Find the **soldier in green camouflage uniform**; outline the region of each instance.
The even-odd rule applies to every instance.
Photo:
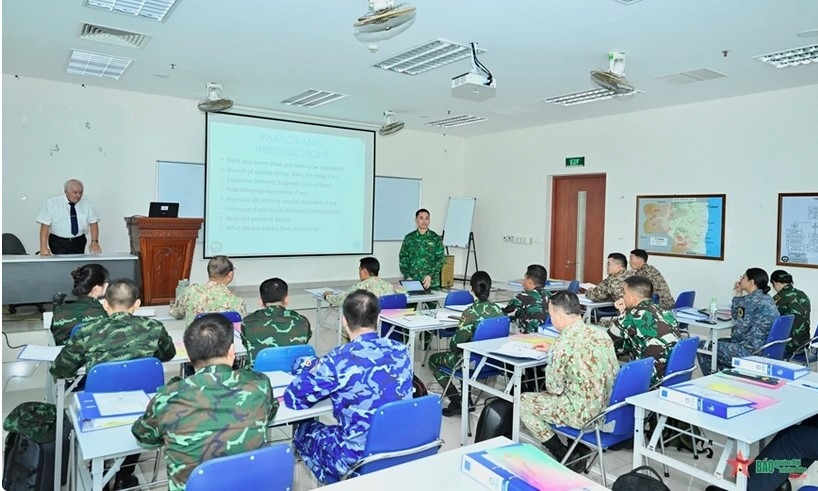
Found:
[[[483,319],[497,317],[505,315],[499,306],[488,300],[491,286],[491,279],[487,272],[479,271],[473,274],[471,278],[471,289],[476,298],[473,304],[464,311],[459,324],[450,342],[449,351],[434,354],[429,357],[429,367],[434,377],[442,387],[446,387],[450,377],[439,369],[445,367],[452,369],[461,361],[463,352],[457,345],[471,340],[478,323]],[[444,416],[452,416],[460,413],[461,399],[454,379],[443,396],[449,397],[450,403],[443,411]]]
[[[405,279],[412,279],[421,281],[425,289],[439,289],[441,282],[441,272],[443,267],[445,252],[441,237],[433,231],[428,228],[430,219],[429,210],[421,209],[416,212],[417,230],[405,235],[399,254],[399,265],[401,273]]]
[[[50,328],[56,345],[63,345],[69,337],[72,330],[77,324],[90,322],[107,316],[102,304],[98,302],[98,298],[104,295],[108,281],[108,270],[99,264],[93,263],[81,266],[72,271],[73,286],[72,293],[76,298],[74,302],[61,304],[55,308]]]
[[[791,333],[791,338],[786,347],[787,356],[791,356],[800,347],[809,341],[811,328],[810,321],[811,305],[810,300],[804,292],[793,287],[793,277],[784,270],[775,270],[771,276],[772,287],[777,291],[773,298],[780,315],[793,315],[794,317]]]
[[[524,291],[509,301],[503,311],[507,314],[513,313],[519,332],[524,333],[536,333],[541,325],[548,319],[547,305],[550,294],[544,287],[547,281],[547,269],[541,265],[534,264],[528,267],[524,277],[523,286]]]
[[[568,292],[559,292],[551,297],[548,307],[551,320],[554,326],[561,334],[550,348],[549,359],[546,369],[546,391],[538,393],[521,393],[521,421],[545,446],[554,457],[561,461],[567,450],[552,430],[550,424],[579,427],[606,408],[619,367],[610,337],[602,330],[582,323],[580,302],[575,294]],[[587,454],[587,448],[579,444],[577,451]],[[548,345],[544,345],[538,349],[548,349]]]
[[[63,379],[74,377],[83,364],[89,370],[98,363],[127,360],[149,357],[155,357],[163,361],[169,361],[175,356],[176,350],[173,341],[161,323],[153,319],[131,315],[140,306],[139,289],[131,279],[120,279],[112,282],[106,292],[106,310],[109,316],[83,325],[75,335],[70,338],[51,366],[50,372],[54,377]]]
[[[234,280],[234,266],[227,256],[215,256],[208,261],[208,273],[209,281],[205,284],[196,284],[186,287],[181,297],[176,299],[171,303],[169,311],[171,316],[177,319],[185,318],[186,326],[190,324],[199,313],[214,312],[236,311],[243,317],[246,313],[246,307],[244,301],[237,295],[229,290],[228,285]]]
[[[622,298],[624,286],[624,280],[634,274],[632,271],[627,270],[627,260],[623,254],[619,253],[613,253],[608,256],[607,263],[607,271],[608,275],[602,282],[586,291],[586,297],[590,300],[598,302],[609,301],[614,302]]]
[[[675,300],[664,277],[658,269],[651,265],[647,264],[648,257],[648,253],[641,249],[634,249],[630,254],[630,265],[637,276],[642,276],[648,278],[652,283],[654,292],[659,298],[659,304],[662,309],[671,310],[675,307]]]
[[[288,284],[280,278],[273,278],[263,281],[259,288],[261,302],[264,308],[256,311],[243,318],[241,327],[243,343],[246,349],[250,367],[252,367],[255,359],[259,351],[265,348],[303,344],[307,344],[311,336],[310,324],[307,318],[293,310],[287,309],[288,301]]]
[[[616,305],[621,314],[609,328],[608,332],[613,341],[617,354],[626,356],[629,361],[650,357],[654,358],[654,370],[651,384],[655,383],[664,376],[666,364],[671,351],[679,340],[678,323],[671,311],[664,310],[652,302],[653,287],[649,278],[638,276],[633,276],[625,279],[624,296]]]
[[[252,371],[231,369],[235,356],[232,324],[220,314],[210,314],[195,320],[185,333],[184,344],[196,371],[193,375],[183,379],[176,377],[159,389],[141,417],[132,425],[132,432],[137,441],[148,449],[164,445],[169,491],[184,490],[189,476],[196,466],[207,460],[258,449],[267,442],[266,428],[274,418],[279,406],[266,375]]]

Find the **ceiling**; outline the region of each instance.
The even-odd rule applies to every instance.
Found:
[[[203,99],[207,81],[224,84],[224,95],[239,105],[345,121],[381,124],[383,110],[392,109],[411,129],[469,136],[728,97],[818,83],[818,63],[780,70],[752,59],[756,55],[818,43],[818,37],[797,37],[797,32],[818,28],[818,0],[644,0],[628,5],[615,0],[506,0],[498,2],[467,0],[410,0],[418,8],[415,23],[406,31],[379,44],[375,54],[353,36],[353,21],[368,10],[366,0],[180,0],[162,23],[86,7],[84,0],[7,0],[2,3],[3,73],[193,99]],[[451,97],[451,78],[470,70],[468,59],[415,76],[392,73],[370,66],[384,58],[435,38],[466,44],[474,40],[487,52],[479,58],[496,76],[497,96],[479,103]],[[592,88],[588,71],[606,67],[608,51],[627,52],[626,76],[644,94],[569,107],[544,104],[540,99]],[[119,81],[107,80],[65,73],[71,47],[135,59]],[[152,36],[143,49],[118,47],[77,38],[82,21]],[[311,109],[289,107],[279,102],[311,88],[347,94],[346,98]],[[655,77],[701,68],[714,70],[728,77],[681,86],[659,81]],[[444,130],[425,125],[430,121],[465,114],[487,117],[485,122]]]

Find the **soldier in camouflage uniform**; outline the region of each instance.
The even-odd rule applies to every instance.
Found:
[[[448,387],[443,397],[448,397],[450,402],[449,406],[443,409],[443,416],[453,416],[461,413],[461,397],[453,379],[449,385],[449,376],[441,371],[441,367],[446,367],[452,369],[461,361],[463,354],[462,349],[456,345],[471,341],[478,323],[483,319],[497,317],[505,315],[499,306],[488,300],[491,286],[491,278],[484,270],[473,273],[470,280],[471,290],[476,298],[473,304],[464,311],[454,335],[450,340],[449,351],[434,354],[429,357],[429,367],[434,377],[443,388]]]
[[[623,254],[619,253],[610,253],[607,259],[607,276],[602,282],[586,291],[586,297],[590,300],[598,302],[609,301],[614,302],[622,298],[624,287],[624,280],[634,274],[632,271],[627,270],[627,260]]]
[[[72,330],[77,324],[89,322],[108,316],[98,299],[104,295],[107,287],[109,277],[107,269],[99,264],[92,263],[84,265],[72,271],[73,285],[72,293],[77,298],[74,302],[61,304],[55,308],[50,328],[56,345],[63,345],[69,337]]]
[[[186,287],[181,297],[176,299],[171,303],[169,311],[171,316],[177,319],[184,319],[187,326],[195,319],[197,314],[208,312],[215,312],[236,311],[243,317],[246,313],[246,307],[244,301],[237,295],[229,290],[228,285],[234,280],[234,266],[227,256],[215,256],[209,260],[207,269],[209,280],[205,285],[196,284]]]
[[[251,368],[259,351],[265,348],[303,344],[307,344],[311,336],[310,324],[307,318],[293,310],[287,309],[288,299],[288,284],[280,278],[272,278],[264,281],[260,286],[260,299],[264,308],[256,311],[243,318],[241,328],[242,340],[247,352],[247,359]]]
[[[169,491],[184,490],[189,476],[196,466],[207,460],[258,449],[267,442],[267,426],[273,420],[278,408],[269,379],[261,373],[231,368],[235,358],[232,324],[220,314],[210,314],[197,319],[185,331],[184,342],[188,355],[196,370],[194,374],[183,379],[176,377],[159,389],[141,417],[132,425],[132,432],[137,441],[147,448],[165,447]]]
[[[746,272],[734,286],[734,296],[731,307],[731,314],[736,324],[733,328],[731,337],[718,340],[717,364],[719,370],[731,367],[733,357],[751,356],[753,352],[765,344],[773,322],[780,316],[772,297],[766,294],[770,291],[767,273],[761,268],[750,268]],[[711,371],[711,355],[698,354],[700,368],[704,375],[709,375]],[[700,348],[709,349],[705,341],[701,341]]]
[[[351,287],[345,292],[338,294],[334,294],[330,291],[324,292],[324,297],[331,305],[336,306],[342,304],[346,296],[357,290],[364,290],[373,293],[376,297],[380,297],[395,293],[393,285],[378,277],[380,268],[379,261],[373,257],[365,257],[360,260],[359,273],[359,282]]]
[[[427,209],[420,209],[416,213],[417,230],[405,235],[399,254],[399,265],[401,273],[405,279],[412,279],[420,281],[425,289],[439,289],[441,282],[441,273],[444,262],[444,248],[441,237],[433,231],[429,229],[430,215]]]
[[[379,301],[372,293],[360,290],[348,295],[343,304],[343,328],[348,331],[351,341],[332,350],[321,358],[311,369],[302,371],[291,383],[284,393],[284,404],[293,409],[305,409],[326,398],[331,399],[336,425],[327,425],[316,420],[299,423],[293,438],[294,445],[306,464],[322,484],[338,481],[362,456],[372,418],[377,409],[388,402],[410,398],[412,391],[412,370],[409,354],[405,345],[389,339],[379,337],[376,331],[379,311]]]
[[[803,291],[796,289],[793,285],[793,277],[784,270],[775,270],[771,276],[772,287],[776,292],[773,298],[780,315],[794,315],[792,330],[790,335],[792,339],[787,343],[786,352],[788,357],[795,353],[797,349],[809,341],[811,328],[810,321],[811,305],[810,300]]]
[[[666,364],[671,351],[679,340],[678,323],[671,311],[664,310],[652,302],[653,287],[649,278],[638,276],[626,278],[623,298],[614,306],[620,311],[620,315],[609,328],[608,332],[613,341],[617,354],[626,356],[629,361],[650,357],[654,358],[654,371],[651,383],[655,383],[664,376]]]
[[[50,372],[55,378],[73,378],[84,364],[88,371],[100,362],[121,361],[150,357],[155,357],[163,361],[169,361],[175,356],[176,350],[173,341],[161,323],[153,319],[134,316],[133,312],[140,306],[139,290],[135,283],[128,279],[119,279],[110,283],[105,294],[107,317],[83,325],[74,336],[70,337],[50,368]],[[138,485],[138,480],[133,474],[135,465],[139,458],[138,454],[126,458],[117,474],[114,489],[121,489]]]
[[[548,305],[550,317],[554,326],[561,334],[550,348],[549,362],[546,368],[546,391],[539,393],[521,393],[521,421],[544,445],[556,459],[561,460],[567,450],[551,428],[551,424],[579,427],[607,407],[615,377],[619,369],[612,341],[603,330],[583,324],[579,300],[575,294],[568,292],[559,292],[551,297]],[[587,448],[580,444],[574,452],[588,454]],[[539,349],[549,349],[546,344]]]
[[[505,314],[513,314],[520,333],[536,333],[541,325],[545,323],[548,317],[547,304],[551,293],[544,289],[547,279],[547,269],[541,265],[535,264],[528,267],[524,277],[522,292],[508,302],[507,306],[502,309]]]
[[[630,266],[637,276],[642,276],[647,278],[652,282],[654,293],[659,296],[659,304],[662,309],[671,310],[675,307],[675,300],[665,279],[658,269],[651,265],[647,264],[648,258],[648,253],[641,249],[634,249],[630,254]]]

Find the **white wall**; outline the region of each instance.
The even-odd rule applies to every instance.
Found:
[[[39,209],[47,198],[61,193],[63,181],[76,177],[84,182],[87,197],[95,201],[101,220],[100,242],[105,252],[129,251],[127,232],[122,217],[147,213],[148,203],[155,200],[156,161],[204,162],[204,117],[193,100],[181,99],[35,79],[19,79],[3,74],[3,161],[2,178],[3,231],[18,234],[30,254],[38,249],[38,226],[35,222]],[[460,138],[406,130],[397,135],[377,140],[377,175],[423,178],[423,205],[431,211],[434,230],[442,230],[448,195],[461,195],[464,178],[464,141]],[[236,260],[238,286],[254,285],[271,276],[280,276],[292,282],[356,279],[358,256],[341,257],[246,259]],[[382,262],[382,277],[399,276],[397,260],[400,243],[376,242],[374,253]],[[206,280],[206,263],[197,247],[191,276],[193,281]]]
[[[775,268],[775,250],[778,192],[818,192],[818,84],[799,88],[615,116],[502,133],[467,139],[465,193],[477,195],[479,212],[475,228],[481,267],[500,279],[520,277],[528,263],[540,262],[548,266],[550,255],[550,181],[552,176],[577,173],[564,168],[565,157],[586,156],[586,167],[579,172],[607,174],[605,251],[627,253],[634,248],[635,195],[646,194],[721,193],[727,194],[725,258],[724,262],[653,256],[649,261],[662,271],[674,293],[687,289],[697,290],[697,303],[705,303],[715,295],[721,304],[730,301],[732,283],[749,267],[762,267],[770,274]],[[818,269],[788,267],[796,282],[818,305]],[[502,235],[534,236],[534,246],[518,245],[502,242]],[[600,104],[628,104],[614,99]]]

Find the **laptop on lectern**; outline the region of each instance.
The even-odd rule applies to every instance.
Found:
[[[165,202],[151,202],[149,208],[149,217],[154,217],[177,218],[179,210],[179,203]]]
[[[407,290],[407,294],[412,295],[420,295],[427,294],[431,292],[431,290],[424,289],[421,282],[417,280],[401,280],[400,282],[401,286]]]

